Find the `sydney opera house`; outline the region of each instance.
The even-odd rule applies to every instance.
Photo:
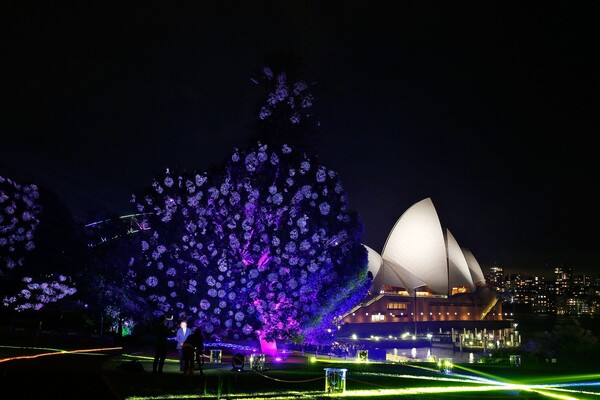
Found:
[[[381,254],[367,246],[369,261],[368,269],[374,281],[367,298],[345,315],[341,316],[339,323],[341,327],[351,326],[355,332],[359,327],[394,332],[414,329],[419,331],[467,327],[471,328],[499,326],[498,322],[503,320],[502,304],[494,291],[487,287],[482,269],[471,251],[460,246],[449,230],[442,227],[435,208],[429,197],[414,204],[399,218],[388,237]]]

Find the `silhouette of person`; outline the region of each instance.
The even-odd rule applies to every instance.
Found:
[[[157,320],[156,333],[155,352],[154,356],[152,374],[163,374],[163,368],[166,358],[168,350],[168,345],[170,333],[169,329],[166,324],[166,319],[165,315],[161,315]]]
[[[202,375],[203,375],[202,368],[204,364],[204,337],[202,332],[200,328],[198,327],[197,329],[199,337],[196,341],[195,358],[195,360]]]
[[[200,328],[201,327],[197,327],[193,334],[195,335],[192,341],[195,347],[195,360],[198,366],[198,368],[202,377],[204,376],[203,371],[204,357],[203,359],[204,343],[204,339],[203,334]]]
[[[193,332],[187,338],[182,347],[183,348],[184,370],[184,376],[192,376],[193,374],[195,360],[195,356],[203,347],[203,339],[202,334],[199,328],[194,328]],[[204,377],[202,368],[200,366],[200,375]]]

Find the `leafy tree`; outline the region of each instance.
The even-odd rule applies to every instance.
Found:
[[[598,344],[598,338],[589,330],[584,328],[581,324],[578,318],[568,318],[560,318],[553,324],[551,328],[541,331],[532,332],[529,337],[520,348],[515,348],[499,349],[493,353],[495,358],[507,357],[511,354],[519,354],[531,361],[546,363],[551,359],[557,359],[560,364],[583,364],[587,365],[594,364],[598,364],[598,355],[600,355],[600,348]]]
[[[205,332],[236,338],[259,336],[267,340],[314,340],[322,330],[332,326],[334,316],[344,313],[366,294],[369,284],[367,280],[367,251],[361,243],[362,224],[357,214],[349,209],[347,196],[337,174],[287,145],[275,150],[259,142],[257,147],[244,152],[236,150],[220,172],[212,174],[167,171],[152,183],[152,188],[132,198],[137,212],[147,213],[147,223],[154,233],[141,242],[141,261],[131,266],[130,276],[140,297],[144,297],[156,313],[178,313],[198,320]]]
[[[584,361],[589,358],[591,353],[597,353],[597,347],[598,339],[588,330],[582,327],[578,320],[574,318],[560,321],[553,327],[551,332],[546,332],[541,336],[542,350],[550,357],[558,357],[562,362],[575,361]]]
[[[39,202],[39,188],[35,185],[21,185],[9,179],[0,176],[0,250],[0,276],[5,276],[19,267],[23,267],[25,260],[26,253],[32,251],[35,247],[35,232],[39,224],[39,216],[41,209]]]
[[[56,214],[56,207],[41,207],[41,190],[35,184],[20,184],[8,178],[0,177],[0,293],[3,297],[2,302],[4,306],[19,312],[30,310],[39,310],[48,305],[72,296],[77,291],[73,283],[64,258],[64,254],[58,255],[56,241],[63,241],[62,245],[68,245],[65,230],[56,230]],[[47,191],[45,198],[47,204],[52,204],[52,196]],[[42,245],[38,245],[38,240]]]
[[[254,134],[250,138],[250,145],[260,141],[275,146],[287,144],[315,155],[319,147],[319,132],[320,124],[314,111],[316,81],[300,78],[309,74],[306,66],[301,58],[290,52],[280,50],[267,55],[262,65],[251,80],[257,87],[259,100],[257,106],[256,120],[251,125]]]
[[[147,314],[147,310],[143,309],[144,301],[135,298],[136,294],[132,290],[130,271],[132,253],[134,249],[139,249],[143,232],[128,235],[125,229],[112,229],[116,227],[122,228],[123,224],[118,218],[113,218],[104,222],[108,228],[102,231],[102,236],[90,236],[93,245],[90,250],[90,261],[87,267],[82,270],[78,277],[81,298],[88,306],[85,311],[91,326],[98,327],[101,333],[110,332],[122,335],[123,324],[134,325],[135,321],[139,321],[141,316]]]

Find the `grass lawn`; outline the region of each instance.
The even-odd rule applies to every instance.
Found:
[[[241,370],[232,368],[232,351],[224,349],[220,363],[205,362],[203,369],[204,379],[197,370],[194,376],[186,378],[180,370],[176,351],[171,349],[162,376],[152,375],[152,345],[121,347],[102,362],[102,378],[118,399],[129,400],[187,399],[192,398],[223,399],[313,399],[350,398],[360,400],[377,398],[386,399],[530,399],[551,398],[564,400],[571,399],[600,399],[600,374],[597,366],[566,364],[529,364],[525,361],[516,367],[505,364],[454,364],[451,373],[441,373],[433,362],[408,362],[402,363],[374,362],[362,363],[321,355],[314,362],[309,359],[313,354],[305,356],[298,352],[287,353],[280,363],[267,356],[264,369],[252,369],[247,361]],[[65,343],[44,343],[45,347],[36,347],[4,340],[0,350],[0,358],[5,360],[19,355],[29,357],[38,354],[61,352]],[[344,390],[327,392],[325,368],[346,370]],[[92,348],[92,346],[71,343],[72,348]],[[140,370],[129,370],[130,366],[137,366]]]
[[[185,398],[246,399],[260,398],[300,399],[351,398],[359,400],[375,398],[390,399],[502,399],[527,398],[600,399],[600,375],[592,375],[582,367],[581,371],[554,365],[519,366],[474,364],[454,365],[452,372],[447,374],[439,372],[436,364],[425,362],[401,363],[357,363],[340,359],[321,357],[314,362],[297,353],[292,353],[281,363],[268,358],[263,370],[253,369],[246,363],[241,371],[233,368],[231,355],[224,354],[220,363],[204,363],[204,379],[197,370],[193,377],[186,377],[180,372],[176,353],[170,354],[161,377],[152,375],[152,360],[149,354],[138,353],[115,356],[105,363],[103,370],[106,380],[123,399],[162,399]],[[325,368],[346,369],[345,390],[326,392]],[[143,371],[130,371],[123,367],[139,363]],[[586,382],[595,382],[594,386],[572,386]]]

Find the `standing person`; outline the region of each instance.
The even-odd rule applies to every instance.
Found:
[[[176,348],[178,350],[179,356],[180,371],[184,371],[184,359],[183,344],[192,333],[190,329],[188,329],[186,320],[182,320],[176,334],[176,339],[177,343]]]
[[[161,315],[158,319],[157,323],[156,332],[155,354],[154,356],[152,373],[162,375],[163,371],[163,367],[166,359],[168,348],[168,344],[170,333],[169,329],[166,324],[166,319],[165,315]]]
[[[198,365],[198,370],[200,371],[200,375],[204,378],[204,372],[202,369],[202,364],[204,364],[203,356],[204,348],[204,339],[202,336],[202,332],[199,327],[195,327],[193,332],[188,339],[188,340],[194,348],[194,354],[192,354],[191,367],[193,371],[195,361]]]
[[[200,329],[196,327],[186,340],[183,345],[184,372],[184,376],[193,376],[193,373],[195,361],[195,355],[199,349],[203,347],[203,340],[202,335]],[[200,373],[203,378],[203,371],[200,367]]]
[[[201,373],[201,375],[203,375],[202,366],[203,368],[204,362],[204,339],[203,334],[199,326],[196,330],[197,332],[198,330],[198,337],[195,341],[196,345],[195,356],[195,360]]]

